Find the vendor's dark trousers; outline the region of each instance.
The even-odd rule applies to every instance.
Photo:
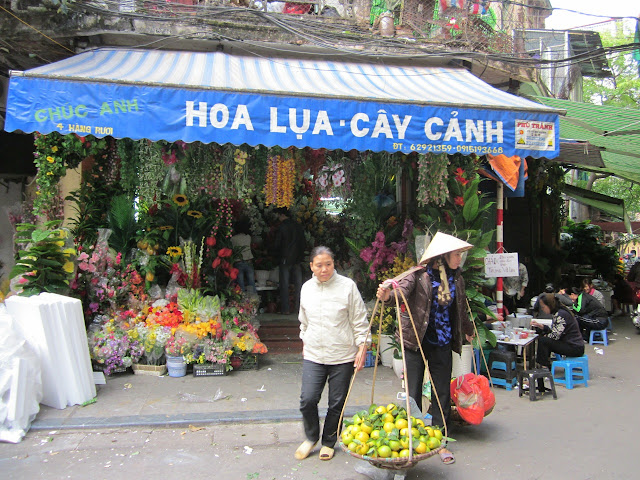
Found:
[[[295,292],[294,305],[295,303],[295,309],[294,313],[298,313],[300,298],[300,294],[302,283],[302,272],[300,264],[298,263],[288,265],[281,263],[279,265],[279,279],[280,301],[280,309],[282,314],[290,314],[290,307],[289,286],[291,282],[294,284]]]
[[[541,336],[538,338],[537,353],[537,363],[548,368],[551,368],[550,355],[552,352],[565,356],[572,357],[581,357],[584,353],[584,345],[578,346],[570,345],[560,340],[552,339],[546,336]]]
[[[320,428],[318,410],[318,405],[327,380],[329,385],[328,408],[322,432],[321,444],[333,448],[336,442],[339,429],[339,420],[347,394],[352,374],[355,372],[353,362],[335,365],[318,364],[304,359],[303,364],[302,384],[300,402],[300,410],[302,414],[305,433],[308,440],[316,443],[320,438]]]
[[[451,408],[450,386],[452,369],[452,354],[451,345],[440,346],[432,345],[425,339],[422,346],[428,364],[432,383],[431,396],[431,403],[432,425],[443,426],[445,420],[448,424]],[[406,372],[405,378],[408,383],[409,394],[421,408],[422,406],[422,394],[425,366],[420,351],[411,351],[405,348]],[[436,397],[436,391],[444,416],[444,420]]]
[[[592,318],[580,316],[575,316],[582,331],[588,336],[591,330],[601,330],[607,328],[608,324],[608,318],[603,317],[597,318]]]

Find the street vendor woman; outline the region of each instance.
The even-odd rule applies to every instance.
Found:
[[[377,297],[384,301],[390,300],[392,286],[396,285],[406,298],[418,335],[417,339],[408,312],[401,312],[402,335],[404,344],[406,368],[405,377],[408,383],[409,395],[421,406],[425,365],[419,346],[421,346],[428,364],[432,383],[431,398],[432,425],[442,426],[449,421],[451,408],[450,387],[452,368],[452,351],[461,354],[463,340],[472,341],[474,329],[468,315],[464,281],[461,274],[462,253],[473,246],[453,236],[438,232],[428,246],[417,267],[413,268],[390,281],[386,281],[378,287]],[[452,464],[456,459],[446,447],[438,453],[445,464]]]
[[[295,452],[295,458],[300,460],[308,457],[319,439],[322,445],[319,455],[319,460],[331,460],[339,431],[339,422],[354,369],[361,370],[364,366],[366,356],[368,327],[366,307],[354,281],[337,273],[334,266],[334,254],[328,247],[318,246],[313,249],[310,255],[310,266],[313,276],[302,287],[299,315],[300,327],[300,337],[303,342],[303,358],[300,406],[306,439]],[[321,433],[318,411],[318,404],[327,382],[329,387],[327,412]]]

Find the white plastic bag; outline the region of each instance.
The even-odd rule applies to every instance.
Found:
[[[27,432],[40,409],[40,405],[43,395],[40,361],[38,357],[13,324],[13,318],[6,311],[5,305],[0,305],[0,442],[19,443]]]

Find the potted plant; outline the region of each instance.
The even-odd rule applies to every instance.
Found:
[[[386,349],[392,351],[392,367],[397,377],[401,379],[403,374],[404,369],[404,365],[402,353],[402,347],[398,338],[392,334],[390,344]]]

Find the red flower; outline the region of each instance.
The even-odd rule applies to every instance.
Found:
[[[223,258],[230,257],[232,254],[232,250],[229,248],[223,248],[219,250],[218,255],[219,257]]]
[[[212,263],[212,268],[216,268],[220,265],[221,261],[221,260],[218,256]]]
[[[212,247],[214,247],[216,243],[216,241],[215,237],[208,237],[207,236],[206,241],[207,246]]]
[[[155,216],[158,212],[159,210],[158,205],[154,203],[148,210],[148,214],[151,216]]]
[[[456,197],[455,196],[454,203],[459,206],[464,206],[464,198],[460,196]]]
[[[231,268],[228,274],[231,280],[235,280],[237,278],[239,271],[237,268]]]
[[[469,180],[464,177],[465,172],[459,166],[454,173],[455,175],[455,179],[461,184],[466,186],[469,182]]]
[[[452,222],[452,220],[448,212],[444,212],[444,219],[447,224],[451,224]]]

